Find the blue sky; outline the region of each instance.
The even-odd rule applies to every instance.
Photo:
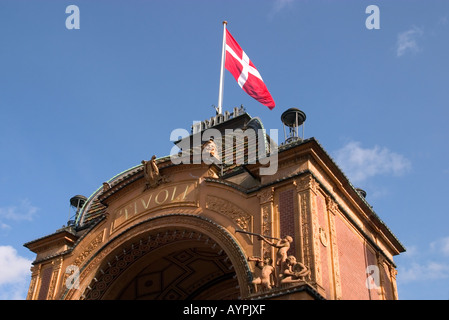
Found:
[[[29,266],[35,256],[22,244],[58,230],[74,214],[68,199],[77,194],[88,196],[114,175],[156,155],[168,155],[172,147],[170,132],[177,128],[189,129],[193,121],[207,119],[215,113],[212,105],[217,105],[223,20],[228,20],[228,28],[259,70],[277,105],[272,111],[245,94],[227,71],[225,76],[224,111],[243,104],[250,116],[259,116],[267,129],[282,129],[280,116],[287,108],[296,107],[306,112],[305,137],[315,137],[334,159],[355,185],[367,190],[367,201],[408,250],[397,257],[399,298],[404,299],[449,299],[449,213],[446,204],[449,174],[448,112],[449,92],[449,1],[356,0],[352,1],[293,0],[211,1],[0,1],[0,299],[25,299],[30,277]],[[80,29],[66,29],[66,8],[76,4],[80,11]],[[381,29],[367,29],[365,22],[370,15],[364,12],[369,5],[378,5]]]

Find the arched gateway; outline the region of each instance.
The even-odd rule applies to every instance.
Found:
[[[36,254],[27,299],[127,299],[183,300],[228,299],[397,299],[396,272],[393,257],[406,250],[367,202],[365,193],[354,187],[328,154],[314,138],[302,139],[296,128],[304,122],[306,116],[297,109],[288,109],[281,118],[290,131],[283,144],[276,146],[258,118],[252,118],[241,108],[235,108],[232,114],[228,112],[194,126],[192,134],[175,143],[183,150],[175,156],[159,157],[153,156],[107,181],[88,198],[76,195],[70,203],[77,207],[76,220],[54,233],[24,244]]]
[[[125,230],[112,239],[93,255],[90,261],[80,273],[81,279],[86,272],[86,280],[91,282],[80,296],[84,299],[198,299],[236,299],[247,294],[248,285],[251,279],[251,273],[244,254],[228,231],[207,218],[186,214],[169,214],[145,220]],[[62,298],[73,299],[78,292],[68,289]],[[87,274],[95,274],[93,278]]]

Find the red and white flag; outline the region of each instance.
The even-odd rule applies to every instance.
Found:
[[[275,103],[260,74],[254,65],[226,28],[226,46],[225,67],[234,77],[240,86],[245,92],[258,101],[269,108],[270,110],[275,107]]]

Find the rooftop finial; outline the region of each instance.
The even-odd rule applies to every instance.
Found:
[[[304,128],[303,124],[306,119],[306,116],[304,112],[296,108],[290,108],[284,112],[281,116],[281,120],[284,126],[285,143],[289,143],[298,140],[302,140],[304,137]],[[302,133],[300,137],[299,130],[300,125],[302,128]],[[288,129],[288,134],[286,131],[286,126]]]

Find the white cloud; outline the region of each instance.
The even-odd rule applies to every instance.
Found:
[[[32,261],[18,255],[16,250],[11,246],[0,246],[0,299],[5,300],[10,300],[25,299],[29,284],[31,274],[30,269]]]
[[[275,10],[279,11],[288,6],[292,3],[293,3],[294,0],[277,0],[274,2],[274,6]]]
[[[446,26],[447,25],[449,21],[448,20],[448,16],[445,16],[441,17],[438,21],[438,25]]]
[[[403,156],[393,152],[384,147],[375,146],[371,149],[367,148],[362,148],[360,142],[353,142],[348,143],[334,153],[335,159],[338,164],[352,182],[358,183],[367,179],[367,178],[382,174],[387,174],[400,175],[406,173],[411,167],[411,163]]]
[[[0,230],[7,230],[11,229],[11,226],[0,221]]]
[[[401,267],[398,268],[398,276],[397,280],[404,283],[408,282],[430,280],[434,280],[445,279],[449,278],[449,265],[446,263],[442,263],[431,261],[422,264],[412,263],[410,267],[407,268]]]
[[[449,279],[449,262],[447,258],[449,257],[449,237],[444,237],[432,242],[426,246],[425,250],[418,250],[416,246],[407,246],[407,253],[400,255],[407,258],[398,268],[398,283],[406,283],[424,281],[439,281],[443,279]]]
[[[38,210],[38,207],[32,206],[28,198],[21,201],[20,205],[16,206],[0,207],[0,219],[4,219],[16,221],[20,221],[24,220],[28,221],[32,221]]]
[[[415,257],[419,254],[418,249],[416,246],[410,245],[411,246],[407,246],[406,252],[402,253],[401,256],[404,257],[410,258]]]
[[[402,56],[403,55],[407,52],[417,52],[421,50],[417,42],[418,37],[423,35],[423,30],[417,27],[412,27],[412,28],[406,31],[402,32],[398,34],[396,52],[398,57]]]
[[[440,239],[431,243],[430,245],[431,249],[443,255],[444,256],[449,256],[449,237],[445,237],[445,238]]]
[[[270,17],[272,17],[276,14],[280,12],[282,10],[290,6],[294,1],[295,0],[275,0],[273,6],[273,7],[270,13]]]

